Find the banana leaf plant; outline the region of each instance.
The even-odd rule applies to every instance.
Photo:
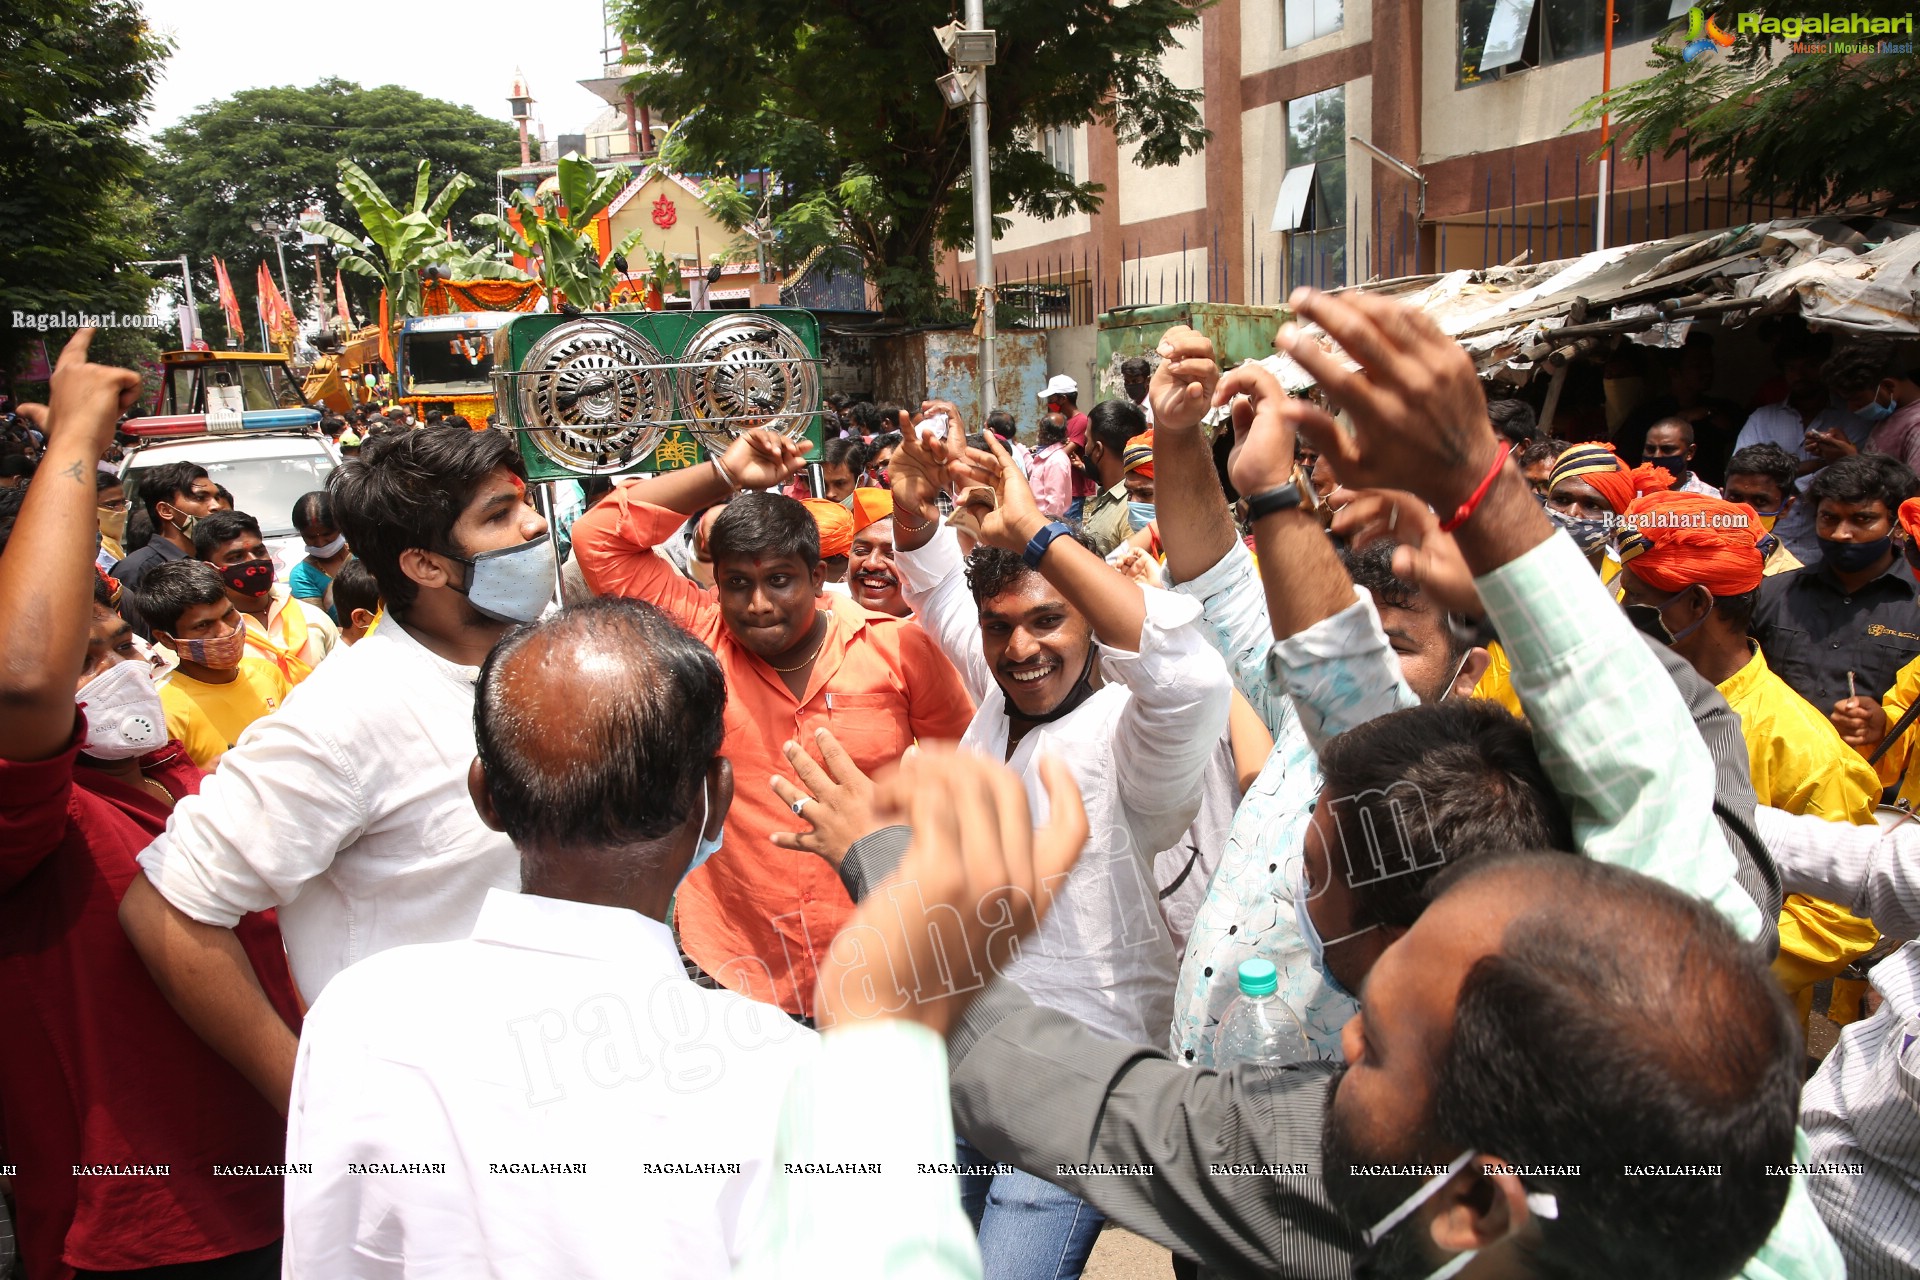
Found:
[[[448,276],[470,279],[529,279],[524,272],[492,256],[478,254],[448,239],[442,225],[456,200],[475,183],[471,177],[456,172],[436,195],[430,196],[430,164],[424,159],[418,163],[412,200],[404,209],[394,203],[361,167],[349,160],[340,161],[338,189],[365,229],[364,237],[325,219],[302,220],[301,230],[323,237],[342,251],[338,259],[341,269],[378,281],[387,296],[387,324],[395,330],[402,319],[421,313],[421,272],[428,266],[440,266]]]
[[[619,167],[602,176],[575,152],[558,161],[555,189],[534,200],[518,189],[510,193],[510,204],[519,215],[518,222],[488,214],[476,215],[473,224],[496,235],[518,256],[537,264],[538,276],[546,290],[585,311],[610,300],[619,272],[614,262],[623,260],[643,238],[641,228],[630,233],[603,258],[592,230],[594,221],[632,180],[628,170]]]

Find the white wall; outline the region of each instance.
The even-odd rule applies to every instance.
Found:
[[[1119,149],[1118,210],[1122,226],[1205,207],[1205,151],[1190,154],[1174,165],[1143,168],[1137,164],[1138,144],[1126,144]],[[1163,70],[1177,86],[1193,90],[1204,87],[1204,65],[1201,28],[1196,26],[1180,33],[1181,42],[1169,47],[1160,59]]]
[[[1111,305],[1157,305],[1205,299],[1207,290],[1208,249],[1197,246],[1183,254],[1177,252],[1127,259],[1124,268],[1124,289]]]

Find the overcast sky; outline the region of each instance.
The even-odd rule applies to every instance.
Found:
[[[540,0],[533,4],[492,0],[382,0],[378,3],[292,4],[242,0],[142,0],[151,24],[173,37],[176,47],[155,93],[146,124],[148,133],[166,128],[208,102],[247,88],[281,85],[307,86],[332,75],[370,87],[390,83],[466,105],[491,118],[511,119],[507,99],[516,68],[523,68],[548,137],[580,132],[605,105],[575,82],[600,75],[601,0]]]

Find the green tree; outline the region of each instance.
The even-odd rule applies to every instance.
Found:
[[[1885,38],[1911,46],[1912,34],[1800,37],[1828,47],[1828,52],[1795,54],[1784,37],[1738,33],[1741,14],[1777,17],[1778,7],[1734,0],[1713,13],[1719,29],[1736,37],[1730,49],[1711,48],[1688,59],[1689,23],[1679,22],[1654,47],[1655,73],[1582,105],[1571,127],[1591,128],[1610,105],[1621,156],[1630,159],[1689,151],[1715,177],[1738,171],[1753,199],[1827,210],[1878,199],[1903,208],[1920,198],[1920,59],[1909,53],[1860,55],[1832,50],[1833,42],[1876,44]],[[1834,12],[1912,21],[1909,0],[1854,0]]]
[[[135,0],[13,0],[0,24],[0,299],[10,311],[144,312],[154,282],[127,264],[147,255],[148,207],[137,193],[148,157],[130,133],[139,120],[168,51],[166,44],[149,30]],[[0,371],[12,369],[30,334],[0,323]]]
[[[935,267],[937,247],[972,243],[968,110],[947,108],[933,82],[950,68],[931,30],[955,17],[952,0],[755,0],[723,5],[704,0],[624,0],[619,12],[634,59],[649,67],[631,83],[636,96],[676,123],[665,151],[670,165],[718,178],[712,207],[729,224],[754,230],[789,265],[820,245],[843,240],[858,249],[889,314],[923,320],[943,311]],[[1097,210],[1105,193],[1101,184],[1069,180],[1038,148],[1041,129],[1110,122],[1122,143],[1138,143],[1141,165],[1168,165],[1204,144],[1199,92],[1175,87],[1158,63],[1178,31],[1196,26],[1206,0],[988,0],[987,24],[998,32],[996,64],[989,71],[991,178],[996,214],[1016,210],[1044,218]]]
[[[473,223],[495,234],[515,254],[537,264],[543,286],[582,310],[609,300],[616,281],[615,259],[623,260],[642,239],[643,229],[632,230],[602,261],[592,227],[595,218],[631,183],[631,173],[622,166],[600,176],[591,163],[570,152],[558,162],[554,190],[535,200],[516,187],[510,194],[512,206],[519,216],[517,225],[491,214],[477,215]]]
[[[372,281],[387,295],[389,325],[421,312],[421,273],[426,266],[441,265],[460,278],[528,278],[511,264],[478,255],[446,238],[444,224],[448,212],[475,183],[467,175],[455,173],[436,195],[429,197],[431,182],[430,163],[423,159],[417,164],[411,201],[404,209],[395,205],[362,168],[350,161],[341,161],[338,191],[355,212],[366,233],[362,237],[326,219],[302,220],[300,230],[324,237],[341,251],[338,261],[343,270]]]
[[[207,334],[223,333],[214,301],[210,257],[226,259],[251,337],[255,265],[265,260],[279,276],[273,240],[250,228],[254,220],[295,224],[307,207],[317,205],[335,222],[349,213],[337,190],[341,161],[353,161],[376,189],[411,190],[419,164],[428,163],[436,173],[464,175],[471,182],[441,217],[460,232],[475,214],[493,209],[496,170],[518,164],[517,137],[509,124],[393,84],[369,89],[338,79],[328,79],[308,88],[278,87],[245,90],[209,105],[158,135],[157,210],[167,256],[185,253],[193,260]],[[295,309],[304,312],[314,281],[311,252],[288,242],[288,265]],[[350,273],[344,278],[357,311],[368,316],[377,310],[378,285]],[[322,251],[329,302],[334,268]]]

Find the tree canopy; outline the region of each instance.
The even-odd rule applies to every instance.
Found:
[[[369,88],[330,78],[308,88],[278,87],[245,90],[206,106],[158,135],[157,192],[165,255],[191,255],[207,334],[223,333],[212,299],[211,255],[226,259],[251,331],[254,264],[266,260],[279,276],[273,241],[248,224],[271,219],[292,228],[308,207],[317,205],[336,223],[349,212],[337,189],[342,159],[356,163],[380,188],[411,191],[422,160],[438,175],[462,174],[473,180],[447,212],[457,236],[467,232],[472,216],[493,210],[495,170],[518,164],[517,135],[509,124],[399,86]],[[288,241],[293,306],[302,312],[313,285],[311,256]],[[346,285],[364,319],[376,304],[378,285],[349,273]],[[333,269],[329,264],[325,277],[331,300]]]
[[[972,242],[968,111],[946,107],[934,83],[950,67],[932,32],[956,16],[951,0],[624,0],[619,13],[634,60],[649,67],[632,82],[637,97],[676,123],[664,152],[675,167],[720,179],[715,211],[733,223],[752,222],[789,263],[824,243],[846,241],[859,250],[890,314],[922,320],[940,311],[935,248]],[[1141,165],[1170,165],[1206,143],[1198,92],[1173,85],[1158,61],[1180,30],[1196,26],[1206,0],[987,0],[986,23],[997,31],[997,62],[988,72],[992,190],[997,214],[1017,209],[1040,218],[1095,211],[1106,193],[1099,184],[1069,179],[1040,150],[1040,130],[1099,121],[1111,123],[1122,143],[1138,143]]]
[[[1741,16],[1774,16],[1753,0],[1732,0],[1713,15],[1719,30],[1735,38],[1730,49],[1698,47],[1690,60],[1685,52],[1693,35],[1683,21],[1653,47],[1658,68],[1651,76],[1614,90],[1610,102],[1622,156],[1633,159],[1688,150],[1713,176],[1738,171],[1755,198],[1820,210],[1882,200],[1896,207],[1911,207],[1920,195],[1920,59],[1910,52],[1857,54],[1835,46],[1878,45],[1882,40],[1913,48],[1914,34],[1802,34],[1797,43],[1826,51],[1794,53],[1795,40],[1741,31]],[[1852,0],[1845,11],[1866,19],[1912,20],[1909,0]],[[1592,127],[1607,104],[1597,97],[1583,106],[1574,125]]]
[[[0,217],[0,292],[10,308],[39,312],[144,312],[153,281],[127,263],[143,256],[150,209],[137,192],[147,157],[130,132],[138,123],[168,49],[149,29],[135,0],[14,0],[0,29]],[[0,323],[0,369],[10,369],[29,333]]]

